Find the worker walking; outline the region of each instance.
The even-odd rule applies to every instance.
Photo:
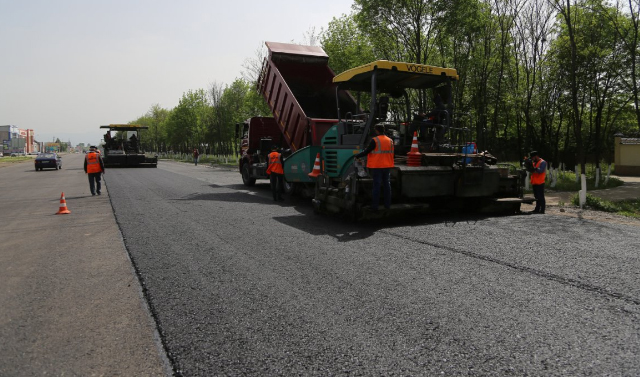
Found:
[[[195,164],[196,167],[198,163],[199,153],[199,152],[197,148],[194,148],[193,153],[193,157]]]
[[[90,190],[92,195],[101,195],[101,176],[105,171],[102,157],[97,151],[96,146],[90,146],[90,151],[86,154],[84,164],[84,170],[88,175]]]
[[[373,178],[373,193],[372,191],[373,200],[371,208],[374,212],[378,210],[380,195],[380,190],[381,184],[384,198],[384,205],[385,209],[389,209],[391,204],[391,195],[390,174],[391,170],[394,166],[394,147],[393,140],[383,134],[385,130],[383,125],[375,125],[374,130],[376,136],[372,138],[366,149],[354,156],[359,160],[363,157],[368,155],[367,160],[367,166]]]
[[[269,175],[270,179],[271,188],[274,201],[283,201],[282,192],[284,188],[284,172],[283,167],[282,154],[277,151],[277,146],[272,146],[272,152],[268,156],[268,167],[266,173]]]
[[[535,209],[531,212],[536,213],[544,214],[545,212],[546,203],[544,191],[547,164],[546,161],[540,158],[537,151],[533,151],[529,154],[533,164],[533,170],[531,173],[530,183],[531,181],[534,196],[536,200],[536,204]]]

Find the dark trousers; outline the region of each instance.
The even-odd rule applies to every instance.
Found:
[[[103,173],[99,172],[101,173],[89,173],[88,176],[90,188],[92,195],[96,195],[96,191],[99,195],[101,191],[101,174]]]
[[[544,184],[540,184],[542,185],[532,185],[533,193],[536,200],[536,205],[534,211],[540,212],[544,212],[545,211],[546,203],[544,193]]]
[[[277,174],[272,172],[271,174],[270,172],[270,181],[272,193],[274,201],[282,199],[282,193],[284,189],[284,175],[282,174]]]
[[[391,168],[369,168],[373,179],[373,191],[372,193],[373,199],[371,208],[374,210],[378,209],[380,198],[380,190],[382,185],[383,196],[384,198],[384,206],[386,209],[390,208],[391,202],[390,169]]]

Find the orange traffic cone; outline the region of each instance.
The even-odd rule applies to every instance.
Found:
[[[414,132],[414,134],[411,149],[409,153],[407,155],[407,165],[410,166],[421,166],[421,160],[422,156],[419,150],[418,142],[417,137],[417,132]]]
[[[310,177],[314,177],[314,178],[321,174],[320,161],[320,153],[317,153],[317,154],[312,172],[307,175]]]
[[[62,192],[60,200],[60,204],[59,211],[55,214],[70,214],[71,212],[67,209],[66,200],[63,192]]]

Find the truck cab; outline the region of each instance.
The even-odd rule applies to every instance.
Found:
[[[283,141],[282,134],[278,125],[273,117],[253,117],[241,123],[236,124],[236,136],[239,140],[239,144],[240,148],[239,153],[239,170],[242,176],[243,184],[247,186],[253,186],[257,179],[268,179],[266,172],[268,159],[267,156],[274,144],[281,150]]]

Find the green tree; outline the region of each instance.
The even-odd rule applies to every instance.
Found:
[[[636,126],[640,131],[640,90],[638,81],[640,34],[640,2],[637,0],[617,0],[613,11],[606,11],[604,3],[602,6],[603,13],[609,16],[615,30],[619,37],[625,53],[623,61],[628,67],[628,73],[623,77],[623,81],[631,95],[633,101],[636,120]],[[628,13],[624,12],[625,7]]]
[[[171,112],[167,118],[166,122],[167,140],[171,146],[172,150],[184,153],[190,152],[192,148],[204,146],[205,143],[206,125],[207,114],[209,105],[207,97],[204,90],[200,89],[195,91],[190,90],[186,93],[184,93],[178,104]]]
[[[157,152],[166,151],[166,121],[169,115],[169,111],[167,109],[161,108],[159,104],[155,104],[147,111],[146,116],[150,119],[149,126],[149,134],[152,144],[146,148]]]
[[[353,15],[344,15],[338,19],[334,18],[329,24],[328,29],[321,35],[321,46],[329,57],[329,65],[335,73],[341,73],[352,68],[363,65],[375,60],[373,51],[373,47],[367,36],[359,30]]]

